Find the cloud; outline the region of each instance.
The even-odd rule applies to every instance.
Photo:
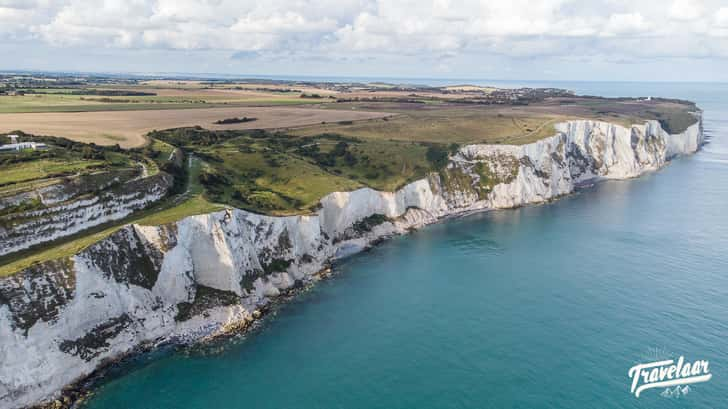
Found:
[[[728,35],[728,9],[721,0],[674,0],[666,6],[664,0],[543,0],[535,2],[530,0],[283,0],[254,1],[249,0],[0,0],[0,41],[25,40],[55,47],[86,47],[103,49],[152,50],[213,50],[226,52],[237,59],[293,58],[314,60],[365,61],[381,56],[412,57],[423,61],[445,55],[451,56],[439,66],[443,70],[452,68],[452,58],[469,55],[497,55],[519,58],[550,56],[568,58],[599,55],[615,60],[651,57],[728,57],[726,46],[721,44]]]
[[[608,21],[607,21],[601,34],[605,36],[609,36],[642,34],[650,31],[650,28],[648,24],[640,13],[625,13],[623,14],[614,14],[610,16]]]
[[[698,19],[703,14],[703,6],[699,0],[674,0],[671,5],[669,11],[669,16],[676,20],[684,20],[686,21]]]
[[[24,0],[0,0],[0,8],[25,9],[32,9],[37,8],[44,5],[42,1]]]
[[[718,10],[718,11],[715,15],[715,24],[716,28],[728,28],[728,7],[725,7]]]
[[[246,15],[238,19],[236,23],[230,27],[230,31],[244,33],[258,33],[275,34],[296,33],[319,32],[331,31],[336,28],[336,21],[329,18],[316,19],[312,20],[300,14],[293,12],[287,11],[285,12],[262,16]]]

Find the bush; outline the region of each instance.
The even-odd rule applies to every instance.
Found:
[[[220,193],[225,190],[223,189],[231,183],[226,177],[215,172],[207,171],[207,170],[202,172],[199,176],[199,181],[205,188],[214,193]]]
[[[448,150],[441,145],[432,144],[427,147],[426,158],[432,165],[435,169],[440,169],[447,165],[449,155]]]
[[[390,220],[389,218],[382,214],[374,214],[354,223],[353,228],[358,234],[362,234],[366,232],[370,232],[374,227]]]
[[[257,120],[257,118],[251,118],[245,117],[237,118],[239,117],[234,117],[232,118],[228,118],[216,121],[215,124],[231,124],[240,123],[251,122]]]
[[[92,145],[82,147],[81,152],[82,158],[92,160],[103,160],[105,157],[103,151],[95,149]]]
[[[180,147],[196,145],[201,146],[207,146],[214,145],[239,136],[238,132],[232,131],[213,131],[204,129],[199,126],[193,127],[179,128],[162,131],[150,132],[150,136],[168,143],[175,146]]]
[[[455,153],[459,147],[457,144],[453,143],[446,147],[440,144],[433,144],[427,144],[426,158],[432,165],[437,170],[441,169],[447,165],[450,154]]]

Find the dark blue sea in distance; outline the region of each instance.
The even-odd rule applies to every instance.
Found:
[[[336,277],[321,283],[268,317],[258,331],[202,349],[150,353],[126,365],[100,387],[86,407],[95,409],[138,408],[375,408],[388,409],[401,408],[720,408],[728,403],[728,84],[692,83],[514,83],[488,82],[493,84],[566,87],[582,94],[613,96],[663,96],[695,100],[704,111],[705,129],[711,141],[696,155],[678,159],[662,170],[635,180],[604,182],[550,204],[484,213],[447,221],[392,240],[338,264]],[[630,393],[629,368],[638,363],[680,357],[709,360],[712,380],[694,385],[688,395],[677,398],[661,397],[659,388],[645,391],[639,399]]]

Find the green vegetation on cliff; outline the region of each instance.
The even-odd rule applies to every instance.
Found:
[[[274,214],[290,214],[315,210],[322,196],[335,191],[348,191],[367,186],[381,190],[392,191],[413,180],[424,177],[429,172],[438,170],[446,164],[448,155],[457,149],[457,145],[421,142],[352,138],[330,133],[301,137],[282,132],[271,132],[259,130],[243,131],[212,131],[197,127],[156,131],[149,135],[154,140],[177,147],[201,161],[200,176],[190,182],[200,184],[207,200],[261,213]]]

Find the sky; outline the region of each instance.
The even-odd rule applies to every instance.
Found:
[[[343,76],[403,78],[441,78],[525,80],[585,80],[728,81],[728,0],[411,0],[61,0],[0,0],[0,70],[32,70],[128,73],[215,73],[236,75]]]

